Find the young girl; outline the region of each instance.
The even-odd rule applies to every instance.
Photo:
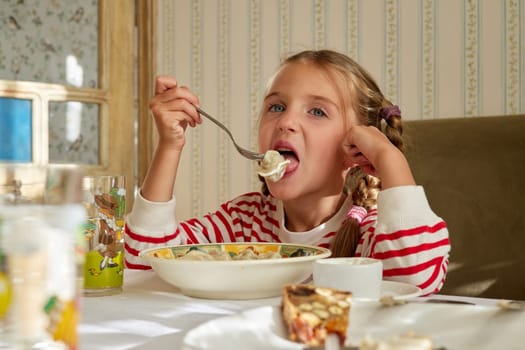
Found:
[[[152,246],[217,242],[282,242],[330,247],[334,256],[364,256],[382,259],[384,268],[383,278],[418,285],[426,295],[439,291],[445,279],[450,247],[446,225],[430,208],[422,187],[416,185],[407,161],[403,154],[401,113],[398,107],[387,101],[370,75],[348,56],[332,51],[303,51],[286,59],[271,80],[260,112],[259,151],[278,150],[289,162],[280,181],[265,181],[261,192],[246,193],[223,204],[213,213],[181,222],[176,222],[173,190],[178,164],[185,141],[185,129],[201,123],[201,118],[195,108],[200,101],[188,88],[178,85],[174,78],[160,76],[156,82],[156,93],[150,104],[159,134],[159,142],[147,175],[132,211],[127,217],[125,248],[128,268],[149,269],[138,256],[139,251]]]

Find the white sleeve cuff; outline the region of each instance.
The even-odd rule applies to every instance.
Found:
[[[175,232],[176,227],[175,211],[176,201],[174,196],[168,202],[153,202],[146,199],[141,195],[140,191],[138,191],[132,210],[126,217],[126,222],[127,224],[133,232],[138,232],[142,234],[146,233],[152,235],[156,235]]]

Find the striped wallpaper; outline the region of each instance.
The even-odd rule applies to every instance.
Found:
[[[239,143],[252,148],[256,147],[257,115],[265,83],[277,66],[282,56],[305,48],[329,48],[346,52],[371,72],[389,98],[400,105],[405,119],[422,119],[521,114],[525,113],[525,0],[159,0],[158,43],[158,74],[174,75],[181,84],[190,86],[200,97],[202,108],[230,126]],[[222,202],[238,194],[259,188],[254,164],[238,155],[224,132],[206,121],[203,126],[188,131],[189,140],[180,167],[176,188],[179,218],[186,218],[213,210]]]

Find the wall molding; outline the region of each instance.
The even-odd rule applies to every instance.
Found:
[[[505,69],[506,105],[506,113],[511,114],[518,114],[520,110],[519,86],[520,66],[520,56],[519,52],[520,48],[519,44],[520,36],[520,28],[519,24],[520,20],[520,8],[518,0],[505,0],[505,10],[506,26],[505,30],[506,36],[505,54],[506,60],[505,64],[506,70]],[[520,73],[525,76],[525,71]]]
[[[466,0],[465,3],[465,58],[465,91],[464,95],[465,99],[465,116],[474,116],[478,114],[478,104],[479,94],[478,90],[479,76],[479,64],[478,60],[479,56],[479,8],[477,0]]]
[[[434,49],[435,45],[435,19],[434,15],[435,11],[433,0],[424,0],[422,11],[422,41],[422,78],[423,93],[422,100],[422,113],[423,119],[430,119],[434,118],[435,112],[434,102],[435,86],[435,71],[434,67],[435,63],[435,53]]]
[[[201,28],[202,24],[201,13],[201,0],[193,0],[191,13],[192,17],[191,44],[191,56],[192,60],[191,75],[192,89],[195,94],[200,95],[201,89],[201,80],[202,76],[201,71]],[[191,203],[193,216],[201,215],[203,210],[201,188],[202,174],[201,170],[203,165],[201,156],[202,152],[202,148],[201,128],[194,128],[191,133],[192,175],[192,196]]]
[[[397,13],[398,4],[398,0],[386,0],[385,23],[386,38],[385,49],[385,65],[386,87],[384,93],[393,103],[397,103],[398,99],[398,94],[397,92],[399,83],[397,78],[398,74],[398,58],[399,54],[398,45],[398,11]]]

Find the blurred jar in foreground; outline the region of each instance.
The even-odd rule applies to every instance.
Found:
[[[57,168],[28,165],[0,165],[0,349],[78,349],[77,329],[80,310],[79,304],[84,256],[82,225],[85,221],[86,215],[82,202],[81,172],[74,168]]]
[[[87,248],[84,270],[84,296],[100,296],[116,294],[122,291],[124,266],[123,230],[125,221],[126,205],[126,180],[124,175],[104,175],[100,176],[86,176],[83,180],[84,202],[87,214],[87,220],[84,230]]]

